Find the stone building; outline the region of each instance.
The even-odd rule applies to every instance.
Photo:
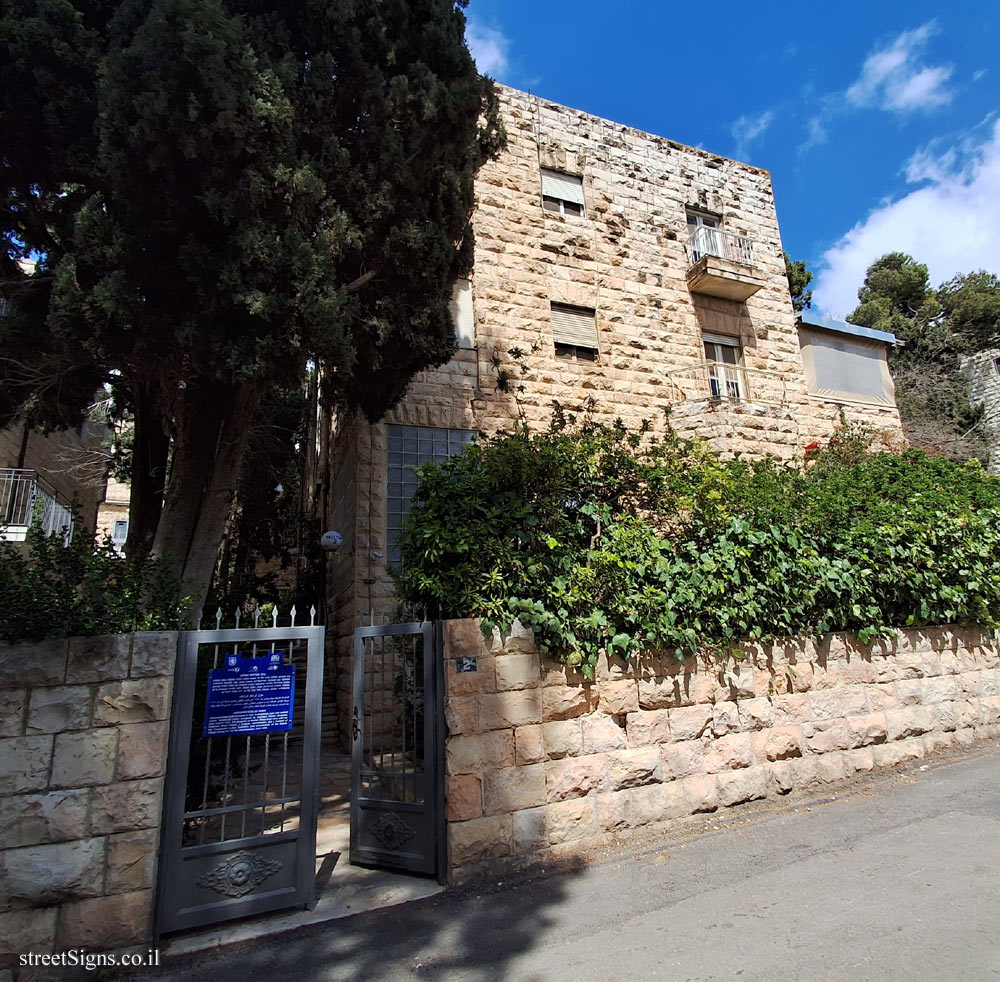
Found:
[[[989,453],[988,471],[994,474],[1000,474],[1000,349],[994,348],[961,358],[961,367],[969,382],[969,398],[973,406],[984,408],[982,426]]]
[[[398,559],[397,536],[415,486],[414,465],[451,456],[476,435],[508,428],[518,416],[543,427],[557,401],[568,410],[590,408],[595,418],[663,429],[667,413],[681,436],[698,435],[723,451],[791,458],[830,434],[842,416],[901,433],[884,353],[893,336],[809,316],[798,322],[790,300],[770,177],[768,172],[501,86],[501,109],[508,136],[507,152],[482,168],[477,178],[474,270],[455,287],[453,307],[459,349],[450,363],[416,377],[402,403],[375,426],[354,417],[333,420],[328,527],[342,532],[344,544],[328,566],[328,637],[337,645],[328,679],[337,676],[342,721],[348,717],[352,632],[362,619],[392,612],[390,566]],[[517,381],[508,392],[498,388],[498,371],[511,372]]]

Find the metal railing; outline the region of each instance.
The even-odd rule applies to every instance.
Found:
[[[748,266],[755,266],[755,245],[752,239],[726,229],[701,225],[693,228],[688,239],[688,252],[692,265],[706,255],[715,256]]]
[[[60,534],[67,546],[73,538],[73,516],[69,507],[60,500],[58,494],[32,469],[0,468],[0,540],[11,541],[24,541],[27,531],[33,520],[38,519],[45,535]]]
[[[787,405],[787,388],[785,376],[781,373],[710,361],[670,370],[664,374],[669,388],[671,402],[677,403],[694,401],[717,400],[741,401],[769,405]]]

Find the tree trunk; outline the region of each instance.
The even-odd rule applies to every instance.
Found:
[[[140,384],[134,394],[134,432],[132,456],[128,536],[125,551],[129,559],[141,559],[150,553],[162,512],[169,451],[169,437],[166,431],[163,418],[157,404],[155,387],[148,384]]]
[[[248,435],[250,418],[259,396],[258,386],[249,383],[233,386],[200,380],[186,383],[177,414],[175,444],[164,508],[151,551],[166,564],[180,582],[182,597],[190,598],[192,611],[200,609],[205,601],[224,529],[233,501]]]

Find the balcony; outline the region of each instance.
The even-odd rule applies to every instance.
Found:
[[[711,361],[699,363],[671,370],[665,374],[671,403],[675,405],[687,402],[743,402],[765,405],[785,407],[788,403],[786,377],[780,373]]]
[[[756,244],[750,238],[722,228],[699,225],[692,229],[687,246],[690,263],[687,278],[690,291],[741,302],[745,301],[763,287],[765,280],[755,258]]]
[[[59,534],[67,546],[73,538],[73,515],[66,503],[60,500],[59,495],[32,469],[0,468],[0,541],[17,542],[24,541],[33,520],[38,520],[45,535]]]

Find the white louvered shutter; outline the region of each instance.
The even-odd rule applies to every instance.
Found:
[[[456,337],[459,348],[470,349],[475,348],[475,335],[473,303],[471,285],[470,280],[462,278],[456,280],[453,286],[451,303],[449,307],[455,329]]]
[[[553,331],[553,339],[557,343],[598,350],[598,340],[595,310],[553,303],[551,307],[551,316]]]
[[[543,196],[579,204],[582,208],[585,204],[582,183],[582,178],[550,170],[542,169],[541,174]]]

